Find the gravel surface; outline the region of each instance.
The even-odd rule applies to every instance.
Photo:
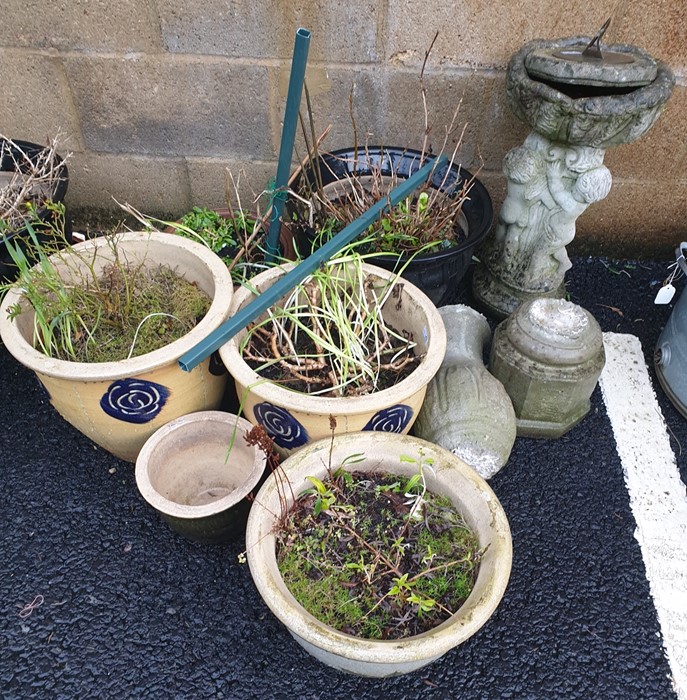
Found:
[[[672,699],[670,672],[663,650],[615,443],[598,387],[588,417],[559,441],[517,439],[509,464],[490,481],[510,518],[514,547],[512,577],[504,599],[490,621],[472,639],[421,671],[384,681],[363,679],[334,672],[308,656],[266,608],[254,588],[247,566],[236,562],[243,543],[210,546],[188,542],[175,535],[137,493],[132,467],[98,448],[57,416],[35,378],[0,347],[1,402],[0,515],[2,524],[0,594],[0,698],[237,698],[293,699],[366,698],[574,699]],[[672,307],[655,307],[652,300],[668,263],[620,263],[597,258],[577,258],[567,281],[571,300],[592,311],[604,329],[639,336],[648,359]],[[687,446],[687,424],[661,393],[655,381],[661,407],[677,443]],[[687,476],[684,456],[677,458],[683,479]]]

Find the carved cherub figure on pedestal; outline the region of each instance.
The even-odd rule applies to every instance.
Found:
[[[507,195],[500,211],[494,235],[480,252],[485,269],[479,270],[481,287],[489,291],[490,278],[502,287],[532,295],[562,296],[565,273],[571,266],[565,247],[574,239],[577,219],[590,204],[605,198],[610,190],[612,180],[610,172],[603,164],[604,151],[593,147],[569,146],[554,142],[532,131],[522,145],[510,150],[504,160],[503,172],[508,181]],[[511,312],[519,300],[514,297]]]

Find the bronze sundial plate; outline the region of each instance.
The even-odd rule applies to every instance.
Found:
[[[644,52],[629,46],[622,45],[601,49],[601,58],[585,55],[586,44],[575,46],[556,47],[535,49],[525,58],[525,67],[531,77],[547,81],[570,84],[587,85],[614,88],[621,87],[638,87],[648,85],[655,80],[657,73],[657,63]]]

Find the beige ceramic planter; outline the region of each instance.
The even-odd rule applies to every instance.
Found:
[[[253,426],[246,420],[231,414],[218,411],[203,411],[180,417],[163,426],[146,441],[136,461],[136,482],[142,496],[169,524],[174,530],[189,538],[207,542],[224,542],[242,530],[249,508],[246,497],[258,483],[265,469],[266,457],[259,449],[246,443],[244,436]],[[228,454],[228,447],[233,434],[235,439]]]
[[[261,378],[241,357],[239,346],[246,333],[242,331],[220,349],[220,356],[236,384],[237,394],[242,404],[244,414],[252,423],[263,425],[279,448],[288,452],[331,434],[329,416],[333,415],[337,420],[336,434],[363,431],[377,431],[407,433],[415,420],[424,399],[428,383],[438,371],[446,351],[446,333],[441,316],[429,298],[416,287],[405,280],[399,280],[400,295],[392,295],[383,308],[384,319],[397,330],[411,333],[418,346],[418,352],[426,354],[421,363],[412,374],[394,386],[370,395],[346,398],[312,396],[292,391]],[[265,271],[250,281],[259,292],[267,289],[292,266],[287,265]],[[247,288],[235,290],[233,306],[234,313],[248,304],[255,296]],[[364,270],[382,280],[392,280],[396,275],[381,268],[364,264]]]
[[[481,548],[487,546],[473,591],[465,603],[453,616],[431,631],[410,638],[390,641],[364,640],[339,632],[317,620],[298,604],[283,582],[276,563],[274,530],[280,511],[279,494],[274,476],[270,476],[260,490],[251,509],[246,532],[247,557],[254,582],[266,604],[302,646],[319,660],[337,669],[365,676],[384,677],[413,671],[435,660],[476,633],[487,621],[501,600],[509,580],[512,558],[511,536],[506,516],[496,496],[484,480],[471,468],[450,452],[414,437],[379,433],[357,433],[335,437],[333,443],[328,438],[308,446],[289,457],[281,464],[292,488],[284,490],[290,507],[293,494],[298,494],[311,485],[307,476],[325,478],[331,448],[331,466],[336,469],[348,455],[363,453],[366,460],[344,467],[350,471],[384,471],[409,476],[417,472],[417,466],[400,460],[401,455],[418,457],[421,450],[425,460],[434,459],[433,472],[425,470],[428,490],[449,498],[478,536]]]
[[[132,232],[120,235],[119,250],[131,261],[145,258],[151,266],[163,264],[179,270],[186,279],[195,283],[213,299],[208,313],[192,331],[170,345],[145,355],[117,362],[95,363],[78,363],[49,358],[32,346],[33,312],[18,290],[9,290],[0,307],[0,335],[9,352],[24,365],[33,370],[49,394],[51,403],[65,419],[99,445],[122,459],[133,462],[145,441],[158,428],[176,417],[195,411],[218,408],[226,385],[226,374],[215,360],[209,358],[189,373],[181,370],[176,362],[180,357],[220,325],[229,315],[233,292],[230,274],[221,259],[201,244],[165,234]],[[111,260],[111,251],[104,239],[96,239],[75,245],[78,250],[96,252],[96,268],[100,269]],[[26,309],[12,321],[7,318],[8,308],[20,301]]]

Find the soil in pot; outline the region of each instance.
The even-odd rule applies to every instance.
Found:
[[[316,331],[319,344],[340,372],[332,386],[314,388],[310,393],[298,392],[266,379],[248,364],[244,351],[250,341],[250,332],[245,328],[219,349],[222,361],[234,379],[242,411],[251,422],[264,427],[282,450],[297,450],[310,442],[329,435],[329,415],[337,416],[339,433],[365,431],[408,432],[419,411],[427,385],[438,369],[446,350],[446,333],[440,315],[430,300],[415,287],[388,271],[362,263],[359,256],[352,253],[319,266],[313,276],[321,285],[329,304],[319,320],[315,308],[325,310],[325,304],[317,303],[296,313],[299,303],[307,302],[306,281],[284,295],[284,283],[276,294],[274,288],[294,266],[275,267],[262,273],[236,293],[232,310],[237,313],[259,294],[268,293],[271,299],[278,299],[257,321],[258,327],[296,318],[302,321],[299,331],[306,335],[305,327]],[[418,362],[414,370],[390,387],[374,390],[380,364],[396,364],[410,348]],[[321,357],[301,357],[289,344],[284,351],[265,361],[262,368],[285,361],[301,367],[320,362]],[[364,336],[377,333],[379,351],[370,360]],[[395,349],[384,355],[386,341],[393,341]],[[349,282],[357,291],[354,297],[345,293]],[[330,338],[323,341],[321,329],[331,328]]]
[[[170,344],[190,331],[206,314],[212,302],[208,295],[168,266],[146,266],[143,261],[133,263],[117,250],[117,239],[115,235],[110,239],[115,262],[105,266],[102,273],[96,274],[92,264],[79,271],[75,263],[83,258],[72,250],[61,256],[67,267],[60,271],[48,258],[53,249],[35,241],[41,264],[32,268],[16,247],[11,251],[21,273],[16,283],[35,310],[35,344],[47,355],[59,359],[78,362],[102,362],[117,361],[146,354]],[[21,306],[17,305],[10,312],[10,316],[21,313]]]
[[[385,215],[358,240],[361,252],[375,254],[369,261],[388,270],[397,271],[425,292],[436,305],[449,303],[471,264],[473,252],[487,235],[492,222],[492,203],[486,188],[474,175],[457,165],[435,169],[427,183]],[[301,201],[295,198],[289,201],[290,222],[299,251],[307,256],[354,218],[359,211],[385,196],[400,180],[405,179],[418,169],[423,161],[423,153],[412,149],[370,146],[360,150],[344,149],[322,154],[296,185],[303,196],[320,202],[314,227],[310,225]]]
[[[284,582],[299,603],[320,621],[342,632],[366,639],[392,640],[417,635],[432,629],[451,617],[468,598],[477,577],[481,553],[478,539],[448,499],[428,492],[424,484],[423,470],[432,466],[421,463],[417,474],[409,478],[386,473],[363,473],[338,470],[323,481],[309,476],[313,486],[300,495],[277,529],[277,560]]]
[[[323,396],[359,396],[391,387],[411,374],[419,364],[421,357],[415,354],[411,343],[396,345],[394,359],[381,367],[375,381],[365,381],[346,387],[341,393],[336,387],[341,385],[335,378],[335,370],[332,360],[325,355],[322,348],[310,337],[301,333],[292,347],[295,352],[291,357],[285,340],[280,341],[275,328],[259,326],[244,351],[244,357],[250,367],[263,377],[292,390],[308,394],[317,393]],[[373,340],[368,338],[364,353],[369,358],[373,358],[376,351]],[[333,329],[332,340],[340,344],[337,331]],[[404,337],[397,331],[390,327],[396,339]],[[311,362],[303,360],[317,358]],[[395,349],[390,343],[389,349]]]
[[[504,594],[511,568],[512,544],[506,516],[493,491],[477,473],[453,454],[428,442],[406,435],[360,432],[354,432],[317,441],[290,455],[266,481],[256,496],[248,519],[246,535],[246,556],[254,582],[265,603],[304,649],[321,661],[336,669],[361,675],[380,678],[408,673],[434,661],[472,636],[487,622]],[[276,541],[279,536],[281,520],[304,491],[314,488],[315,504],[321,496],[320,513],[343,503],[337,492],[331,499],[326,481],[333,471],[365,472],[374,475],[384,472],[416,480],[416,488],[408,483],[401,487],[405,501],[418,497],[419,479],[430,493],[447,497],[477,537],[479,544],[479,566],[471,593],[457,611],[448,619],[424,633],[396,639],[367,639],[342,632],[322,622],[297,602],[284,580],[277,560]],[[343,507],[337,512],[349,528],[358,527],[354,513]],[[347,529],[337,543],[337,555],[346,552],[353,537]],[[394,546],[398,535],[394,534],[387,558],[399,555],[405,540]],[[395,586],[406,593],[411,575],[402,581],[403,571],[398,582],[392,582],[388,592]],[[373,574],[383,573],[386,563],[380,559]],[[321,479],[324,489],[308,477]],[[350,570],[355,572],[359,562],[353,561]],[[370,570],[370,559],[361,563]],[[419,606],[411,614],[418,617]],[[323,597],[332,597],[326,590]]]
[[[328,263],[295,288],[280,304],[272,308],[267,318],[251,325],[241,348],[243,358],[257,374],[298,392],[322,396],[348,397],[365,395],[391,387],[410,375],[421,362],[422,356],[415,352],[416,344],[411,334],[384,323],[382,309],[385,299],[401,304],[400,288],[403,284],[396,279],[384,283],[363,272],[361,257],[355,256],[346,257],[346,263]]]
[[[169,267],[159,266],[142,274],[136,274],[128,281],[122,278],[117,268],[110,268],[101,280],[107,293],[104,306],[100,307],[99,295],[91,299],[91,308],[81,316],[86,327],[95,328],[89,339],[82,333],[74,345],[77,358],[89,362],[100,362],[113,361],[143,355],[170,344],[190,331],[206,314],[212,301],[196,284],[189,282]],[[98,317],[101,307],[107,311],[107,316]],[[129,301],[131,306],[127,309],[122,307]],[[132,272],[128,265],[123,272]]]

